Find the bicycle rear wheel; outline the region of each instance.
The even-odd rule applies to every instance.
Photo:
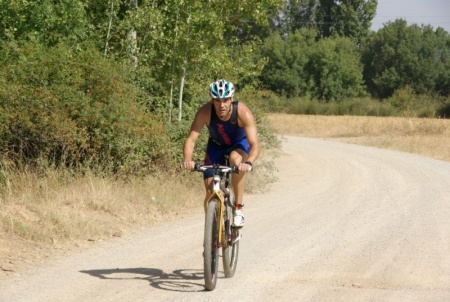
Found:
[[[231,203],[227,203],[225,211],[227,217],[225,217],[225,233],[224,240],[226,241],[223,245],[222,250],[223,260],[223,264],[225,277],[230,278],[234,276],[236,270],[238,258],[240,233],[238,228],[232,228],[233,214],[233,207],[230,205],[234,203],[234,197],[230,195],[231,199]]]
[[[220,207],[218,199],[211,199],[208,204],[208,208],[206,214],[205,226],[204,235],[204,274],[205,286],[207,290],[214,290],[216,285],[217,280],[219,257],[219,248],[220,246],[219,239]]]

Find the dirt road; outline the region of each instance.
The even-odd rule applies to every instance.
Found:
[[[408,154],[321,140],[288,137],[283,147],[283,155],[276,159],[279,181],[267,194],[246,196],[246,220],[237,272],[234,278],[226,279],[221,274],[215,292],[204,292],[202,268],[202,245],[203,213],[178,220],[174,223],[160,225],[133,235],[98,244],[91,249],[51,260],[46,266],[34,269],[15,277],[0,281],[0,301],[225,301],[379,301],[450,301],[450,163]]]

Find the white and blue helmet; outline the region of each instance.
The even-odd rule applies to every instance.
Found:
[[[231,82],[227,82],[226,80],[221,79],[211,84],[210,85],[210,95],[212,99],[220,99],[232,97],[234,96],[235,89],[233,84]]]

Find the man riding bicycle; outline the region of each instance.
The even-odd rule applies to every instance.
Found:
[[[217,164],[223,164],[223,159],[225,155],[229,154],[229,164],[238,166],[240,174],[232,174],[232,184],[234,191],[236,202],[233,223],[234,227],[244,227],[244,215],[242,211],[246,176],[246,172],[250,171],[258,156],[260,151],[256,124],[251,110],[242,102],[234,101],[234,85],[222,79],[210,84],[209,92],[211,100],[200,108],[196,114],[188,135],[185,141],[183,153],[184,157],[184,168],[191,170],[195,168],[195,163],[192,158],[196,141],[204,125],[206,125],[209,131],[209,136],[204,162],[205,165]],[[204,177],[207,198],[211,192],[212,174],[205,172]]]

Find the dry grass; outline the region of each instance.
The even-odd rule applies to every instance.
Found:
[[[303,136],[308,137],[328,138],[346,142],[391,149],[428,156],[441,160],[450,161],[450,120],[446,119],[431,119],[409,118],[387,117],[366,117],[344,116],[315,116],[280,114],[269,114],[268,119],[272,126],[278,134]]]
[[[78,246],[82,247],[105,238],[117,236],[142,226],[147,226],[160,221],[171,219],[193,211],[201,211],[199,193],[204,191],[200,175],[179,176],[169,175],[154,176],[143,179],[132,179],[125,181],[120,181],[89,175],[72,179],[63,172],[49,171],[46,176],[39,176],[33,173],[23,173],[10,176],[7,185],[0,196],[0,272],[16,271],[24,262],[33,263],[57,251]]]

